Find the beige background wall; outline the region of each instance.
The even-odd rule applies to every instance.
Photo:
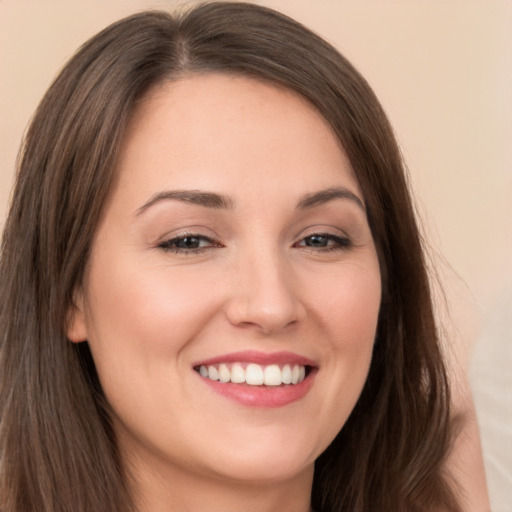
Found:
[[[390,116],[408,163],[424,227],[437,255],[437,263],[450,303],[450,341],[457,344],[460,364],[469,368],[481,428],[493,510],[512,511],[512,246],[512,0],[260,0],[263,4],[282,10],[319,32],[344,52],[369,80]],[[48,84],[79,44],[112,21],[143,8],[169,8],[185,2],[137,0],[52,0],[0,0],[0,228],[5,218],[18,144],[29,119]]]

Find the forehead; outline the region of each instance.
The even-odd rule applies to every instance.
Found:
[[[261,81],[238,76],[211,73],[193,75],[160,84],[152,89],[137,105],[128,126],[122,143],[117,166],[118,179],[125,182],[139,182],[142,188],[155,178],[160,180],[160,186],[193,188],[197,185],[213,190],[217,187],[234,183],[261,186],[261,177],[277,186],[286,182],[290,191],[294,189],[323,188],[336,185],[341,177],[360,190],[347,157],[328,123],[308,101],[293,91]]]

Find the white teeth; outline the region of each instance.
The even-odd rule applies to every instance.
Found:
[[[245,370],[243,368],[239,363],[234,363],[231,369],[231,382],[234,383],[242,383],[246,382]]]
[[[224,382],[225,383],[230,381],[231,379],[231,373],[227,366],[225,364],[221,364],[219,367],[219,378],[220,382]]]
[[[282,370],[282,380],[283,384],[291,384],[292,380],[292,371],[289,365],[285,365]]]
[[[246,383],[252,385],[262,385],[264,382],[264,374],[263,369],[260,365],[254,364],[249,364],[246,369]]]
[[[282,374],[281,370],[278,365],[271,365],[264,368],[264,384],[268,386],[279,386],[282,382]]]
[[[300,371],[298,366],[296,365],[295,364],[292,370],[292,378],[291,383],[293,384],[297,384],[299,380],[299,373]]]
[[[245,383],[256,386],[264,385],[269,386],[279,386],[283,384],[287,385],[300,383],[305,379],[306,373],[306,368],[302,365],[292,365],[286,364],[282,368],[276,364],[265,366],[252,363],[248,364],[244,370],[242,363],[234,363],[231,365],[224,363],[217,365],[201,365],[198,370],[202,377],[226,383],[230,382],[235,383]]]
[[[211,380],[219,380],[219,375],[218,371],[216,367],[212,365],[211,364],[208,368],[208,375]]]

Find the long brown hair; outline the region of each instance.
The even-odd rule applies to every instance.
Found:
[[[111,180],[118,149],[135,103],[154,85],[190,73],[220,72],[242,75],[284,86],[306,97],[330,123],[348,156],[363,191],[368,211],[368,218],[379,255],[383,282],[383,295],[372,363],[363,392],[346,425],[316,463],[312,499],[313,509],[334,512],[460,510],[442,467],[451,439],[448,384],[438,342],[422,245],[409,195],[402,159],[386,116],[366,81],[332,46],[296,22],[270,9],[243,3],[207,3],[175,17],[165,12],[143,12],[115,23],[88,41],[65,67],[43,99],[28,130],[20,155],[14,194],[3,237],[0,264],[0,412],[0,508],[5,512],[78,512],[129,511],[134,509],[111,423],[109,407],[102,393],[87,343],[73,344],[66,339],[66,315],[73,303],[73,293],[81,283],[92,240]]]

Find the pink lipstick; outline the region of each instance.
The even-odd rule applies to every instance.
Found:
[[[245,351],[231,353],[200,361],[194,364],[194,369],[202,379],[214,392],[244,405],[258,407],[280,407],[301,399],[311,389],[318,367],[311,359],[289,352],[264,353],[259,351]]]

